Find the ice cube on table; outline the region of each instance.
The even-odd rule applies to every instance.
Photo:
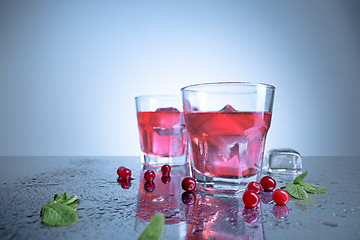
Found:
[[[263,166],[263,170],[264,170],[270,173],[275,173],[294,174],[301,173],[302,171],[302,159],[300,153],[293,149],[286,148],[283,148],[279,149],[273,149],[268,151],[268,155],[266,159],[264,159]]]

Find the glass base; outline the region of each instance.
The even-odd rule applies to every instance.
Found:
[[[202,191],[213,194],[235,194],[246,190],[248,183],[255,181],[260,182],[261,172],[259,171],[253,175],[245,178],[243,177],[235,178],[229,179],[231,178],[226,178],[207,176],[199,172],[192,168],[192,175],[196,180],[197,184],[197,188]]]
[[[141,157],[142,163],[145,165],[155,167],[160,167],[166,164],[170,165],[171,166],[175,166],[184,165],[188,163],[188,157],[187,155],[183,155],[170,157],[164,157],[149,155],[147,155],[143,153]]]

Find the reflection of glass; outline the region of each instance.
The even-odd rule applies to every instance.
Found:
[[[135,230],[140,234],[146,226],[146,225],[150,220],[154,213],[159,212],[163,213],[165,217],[165,223],[166,225],[163,237],[173,239],[179,239],[184,237],[186,224],[184,221],[184,208],[185,204],[182,203],[182,197],[183,191],[181,188],[181,182],[189,173],[188,165],[174,166],[172,167],[170,177],[163,177],[159,167],[151,167],[143,164],[140,179],[137,208],[137,218]],[[146,183],[144,176],[144,172],[149,169],[153,170],[156,176],[153,183]]]
[[[190,138],[191,154],[191,162],[194,170],[194,174],[199,186],[207,190],[243,190],[250,181],[258,181],[260,176],[266,137],[271,121],[273,100],[275,88],[270,85],[263,84],[243,83],[238,82],[236,83],[220,83],[200,84],[188,86],[182,89],[184,110],[186,124],[186,128]]]
[[[197,194],[196,202],[191,210],[187,215],[188,226],[186,239],[260,239],[258,240],[264,239],[263,227],[261,221],[259,221],[260,203],[257,209],[250,210],[245,209],[241,201],[241,197],[237,196],[226,196],[208,195],[205,193],[201,192]]]
[[[185,164],[187,160],[186,156],[187,150],[187,139],[184,119],[182,111],[182,102],[180,97],[175,96],[154,95],[150,96],[139,96],[135,98],[136,102],[137,116],[141,148],[143,155],[143,162],[148,165],[159,166],[166,164],[174,165]]]

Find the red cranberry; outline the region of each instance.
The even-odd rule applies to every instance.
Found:
[[[250,182],[247,186],[247,190],[251,190],[257,193],[258,194],[260,193],[261,189],[261,187],[259,183],[255,181]]]
[[[263,187],[264,191],[273,191],[275,189],[276,185],[276,181],[272,178],[269,176],[264,176],[260,181],[261,186]]]
[[[164,184],[170,183],[171,179],[171,177],[169,176],[163,176],[162,175],[161,180]]]
[[[144,184],[144,188],[146,192],[153,192],[155,189],[155,183],[153,182],[147,182]]]
[[[260,200],[258,194],[251,190],[248,190],[244,192],[242,199],[245,206],[245,208],[255,208],[258,204]]]
[[[152,182],[155,178],[155,172],[152,170],[147,170],[144,175],[144,180],[145,178],[146,182]]]
[[[170,166],[166,164],[167,165],[163,165],[161,168],[161,171],[164,176],[170,176],[171,168]]]
[[[123,180],[130,180],[131,178],[131,170],[130,170],[126,168],[122,169],[119,171],[118,169],[119,177]]]
[[[273,192],[272,196],[274,201],[277,205],[282,206],[286,205],[289,200],[289,196],[287,192],[283,190],[279,189],[277,189]]]
[[[182,187],[184,191],[191,191],[195,189],[196,187],[196,182],[194,178],[190,177],[187,177],[183,179],[182,183]]]
[[[118,176],[121,176],[121,172],[126,169],[126,168],[122,166],[118,168],[117,171]]]
[[[194,192],[190,191],[187,191],[183,193],[182,196],[182,202],[187,205],[191,205],[195,203],[196,201],[196,196]]]

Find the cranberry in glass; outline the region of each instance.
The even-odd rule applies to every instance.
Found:
[[[272,178],[269,176],[264,176],[260,181],[261,186],[263,187],[264,191],[268,191],[269,192],[274,190],[276,186],[276,181]]]
[[[245,206],[245,208],[250,208],[248,209],[255,208],[257,206],[260,200],[260,199],[257,193],[251,190],[246,190],[248,191],[245,191],[242,197],[243,202]]]
[[[167,165],[163,165],[161,168],[161,171],[164,176],[170,176],[171,168],[170,166],[166,164]]]
[[[155,172],[152,170],[147,170],[144,175],[144,180],[145,178],[146,182],[152,182],[155,178]]]
[[[195,189],[196,187],[196,182],[194,178],[190,177],[187,177],[183,179],[182,184],[182,189],[185,191],[191,191]]]

